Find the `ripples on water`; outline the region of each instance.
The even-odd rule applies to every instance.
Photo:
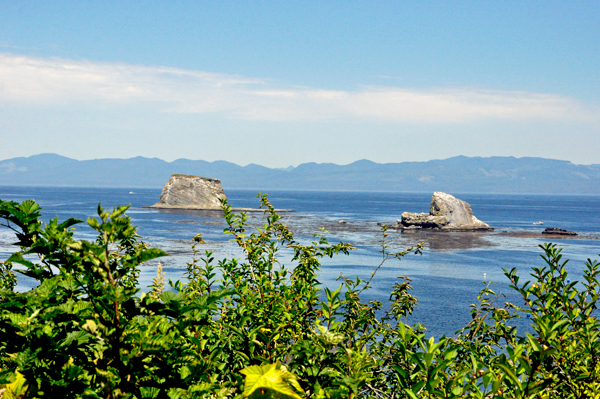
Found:
[[[424,241],[425,250],[422,256],[408,255],[401,261],[389,260],[379,270],[372,283],[373,288],[365,293],[364,299],[386,301],[398,276],[407,276],[412,279],[413,293],[420,301],[410,322],[423,322],[434,335],[450,335],[470,321],[469,307],[484,285],[482,280],[493,281],[495,291],[508,295],[505,299],[520,305],[519,299],[508,287],[502,268],[517,267],[525,280],[532,267],[543,265],[538,245],[549,240],[536,235],[546,227],[558,227],[579,232],[579,238],[550,239],[562,246],[566,258],[572,259],[566,267],[573,280],[580,279],[585,259],[598,257],[600,250],[600,214],[596,211],[600,204],[599,196],[575,196],[455,194],[470,203],[477,217],[496,228],[492,233],[389,232],[387,240],[391,250],[401,250]],[[425,212],[429,210],[431,194],[397,193],[276,191],[272,191],[269,197],[275,208],[296,210],[283,216],[298,239],[308,240],[323,227],[329,232],[325,235],[331,240],[349,242],[358,248],[348,256],[341,255],[324,261],[319,278],[325,287],[338,287],[338,276],[368,278],[381,260],[380,248],[381,232],[377,222],[394,223],[404,211]],[[217,259],[240,257],[242,253],[223,235],[224,223],[221,212],[159,210],[142,208],[156,202],[161,194],[158,189],[127,189],[0,187],[0,199],[20,201],[31,197],[43,206],[43,217],[64,219],[73,217],[83,220],[95,215],[99,201],[107,210],[117,205],[132,204],[128,214],[147,244],[164,249],[170,256],[160,260],[169,279],[180,280],[191,257],[192,237],[201,232],[207,244],[201,248],[214,250]],[[234,207],[257,207],[256,192],[247,190],[226,190],[229,201]],[[3,227],[0,231],[0,260],[6,259],[15,248],[9,245],[13,240],[12,233]],[[140,281],[142,289],[150,284],[155,275],[157,261],[142,266]],[[94,232],[84,224],[77,225],[77,238],[91,240],[95,238]],[[261,213],[249,213],[250,225],[262,225]],[[32,282],[19,278],[19,290],[29,289]],[[290,253],[283,250],[280,260],[285,264],[289,261]],[[535,221],[544,221],[544,226],[533,226]],[[517,323],[522,327],[527,323],[523,320]]]

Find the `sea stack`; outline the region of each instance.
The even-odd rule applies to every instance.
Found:
[[[157,208],[184,209],[215,210],[220,210],[221,206],[220,199],[226,199],[226,196],[221,185],[221,181],[218,179],[179,174],[173,174],[162,190],[159,201],[150,207]]]
[[[429,213],[416,213],[404,212],[401,216],[402,218],[394,227],[402,229],[431,229],[447,231],[493,231],[492,227],[476,218],[473,214],[471,207],[468,203],[453,196],[442,192],[434,192],[432,199]]]

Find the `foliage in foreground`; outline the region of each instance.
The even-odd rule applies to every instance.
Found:
[[[146,248],[121,206],[108,213],[98,206],[98,218],[86,222],[99,233],[94,243],[75,239],[72,226],[81,222],[73,219],[60,223],[55,219],[44,225],[40,220],[40,208],[34,201],[0,202],[2,225],[15,231],[20,250],[0,265],[0,394],[7,398],[19,397],[112,398],[361,398],[600,398],[600,358],[599,323],[595,315],[599,292],[598,262],[587,260],[583,282],[568,281],[560,249],[550,244],[542,245],[544,266],[533,270],[533,280],[522,283],[515,269],[504,271],[512,286],[523,298],[523,305],[497,304],[499,297],[486,285],[471,308],[472,321],[453,337],[426,340],[423,327],[405,324],[417,301],[410,293],[410,280],[402,277],[391,290],[389,303],[362,302],[360,294],[369,287],[370,281],[342,277],[338,289],[321,288],[317,280],[321,259],[353,250],[350,244],[329,242],[320,234],[309,244],[297,241],[264,195],[260,201],[265,210],[265,225],[249,233],[245,213],[237,215],[224,203],[226,231],[244,252],[244,259],[226,259],[216,263],[210,250],[201,257],[195,247],[184,282],[170,282],[171,289],[165,290],[161,269],[148,294],[139,295],[138,276],[141,263],[166,255],[161,250]],[[39,286],[27,292],[15,292],[14,263],[23,266],[19,272],[37,280]],[[535,333],[520,334],[509,321],[526,313]],[[393,254],[382,240],[383,261],[420,251],[420,247]],[[293,254],[291,268],[280,264],[277,255],[282,248]]]

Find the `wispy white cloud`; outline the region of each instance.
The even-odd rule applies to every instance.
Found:
[[[163,112],[198,113],[223,113],[234,118],[258,120],[320,120],[350,118],[396,122],[457,123],[490,119],[513,120],[528,119],[595,120],[599,112],[572,98],[553,94],[544,94],[519,91],[496,91],[471,88],[446,88],[416,89],[392,87],[363,87],[353,91],[333,90],[277,84],[268,80],[231,75],[173,68],[73,60],[58,58],[40,58],[0,53],[0,102],[15,104],[68,104],[74,102],[98,102],[117,105],[128,104],[139,105],[156,104]]]
[[[39,48],[35,47],[29,47],[19,46],[13,45],[6,41],[0,41],[0,47],[12,49],[17,50],[39,50]]]

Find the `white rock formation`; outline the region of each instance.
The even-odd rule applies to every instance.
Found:
[[[395,227],[406,229],[427,228],[452,231],[493,230],[489,225],[479,220],[474,216],[470,205],[466,202],[456,198],[452,195],[441,192],[435,192],[433,195],[429,214],[425,213],[416,213],[404,212],[401,219]]]
[[[159,201],[150,207],[157,208],[196,209],[221,209],[220,199],[226,199],[226,197],[219,179],[207,178],[195,176],[178,174],[173,174],[162,190]]]

